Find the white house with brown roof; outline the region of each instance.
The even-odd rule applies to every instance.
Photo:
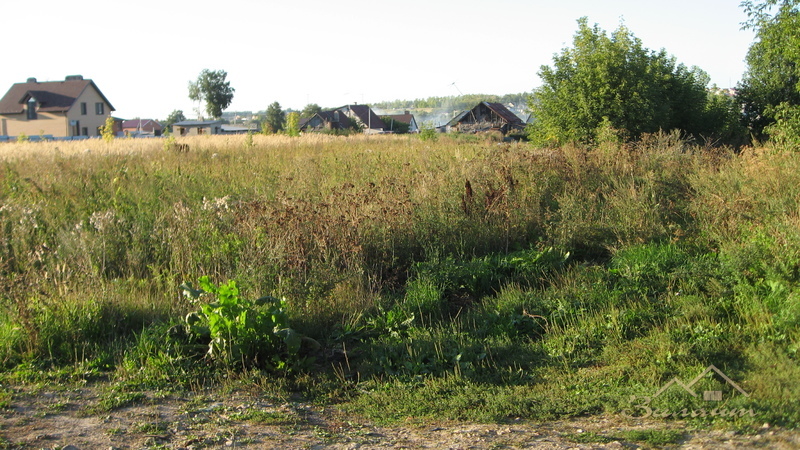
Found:
[[[0,136],[18,136],[23,134],[29,136],[48,135],[56,137],[101,136],[100,129],[114,108],[91,79],[85,79],[80,75],[66,76],[64,81],[39,82],[34,78],[29,78],[26,82],[14,84],[0,101]]]

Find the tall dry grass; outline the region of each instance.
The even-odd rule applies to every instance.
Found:
[[[446,137],[430,143],[411,136],[335,136],[307,135],[300,138],[257,136],[204,136],[178,140],[185,152],[169,151],[162,140],[119,139],[112,142],[12,143],[0,148],[4,162],[3,179],[4,264],[6,272],[31,277],[48,292],[66,292],[76,284],[104,284],[119,278],[189,280],[205,274],[217,279],[236,278],[247,289],[304,299],[308,314],[320,298],[326,298],[334,287],[346,282],[374,292],[401,287],[413,262],[448,256],[463,258],[546,245],[567,249],[582,258],[604,258],[616,247],[679,236],[688,225],[681,208],[688,191],[686,177],[695,158],[678,140],[644,143],[635,148],[615,146],[594,150],[568,147],[553,151],[472,138]],[[343,309],[338,299],[331,309]]]

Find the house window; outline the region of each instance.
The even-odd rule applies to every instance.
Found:
[[[30,120],[36,120],[37,118],[36,107],[36,101],[33,97],[28,101],[27,106],[27,119]]]
[[[87,115],[87,103],[83,102],[81,104],[81,115]]]
[[[84,136],[88,136],[88,129],[87,127],[83,127],[81,130],[81,135]]]
[[[96,115],[104,115],[104,104],[101,102],[95,103]]]

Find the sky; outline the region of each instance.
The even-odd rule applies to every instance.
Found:
[[[208,1],[139,0],[132,2],[110,2],[106,0],[4,0],[0,8],[3,35],[16,38],[0,50],[0,92],[4,93],[13,84],[34,77],[41,81],[58,81],[76,73],[93,80],[115,109],[114,117],[164,119],[174,110],[182,110],[188,118],[195,118],[201,105],[188,99],[188,86],[204,69],[225,71],[235,93],[228,111],[258,111],[277,101],[285,109],[300,109],[310,103],[332,108],[348,104],[469,94],[507,94],[531,91],[542,84],[537,74],[541,66],[553,64],[553,55],[572,45],[578,19],[584,16],[610,34],[623,23],[649,50],[665,50],[682,64],[703,68],[718,87],[734,87],[746,70],[744,58],[753,40],[753,32],[740,30],[745,17],[738,0],[549,0],[415,0],[393,1],[361,0],[268,0]]]

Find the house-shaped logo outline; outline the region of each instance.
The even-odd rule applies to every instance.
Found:
[[[725,380],[725,382],[731,386],[747,398],[751,395],[745,391],[736,383],[732,380],[714,365],[710,364],[707,368],[691,381],[687,384],[684,384],[681,380],[676,377],[671,380],[659,389],[652,397],[653,398],[657,397],[675,383],[680,386],[687,392],[694,397],[698,397],[698,394],[691,388],[705,376],[709,371],[713,371]]]

